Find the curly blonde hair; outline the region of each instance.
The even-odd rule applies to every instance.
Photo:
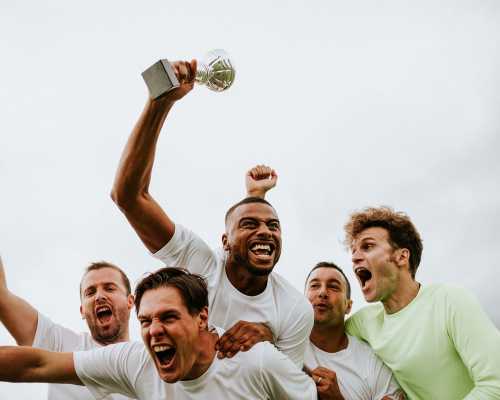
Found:
[[[371,227],[379,227],[387,230],[389,238],[389,242],[393,249],[404,248],[408,249],[410,252],[409,266],[412,277],[414,278],[421,259],[423,248],[422,240],[419,233],[413,224],[408,215],[402,212],[396,212],[392,208],[385,206],[380,207],[369,207],[351,214],[344,228],[346,234],[345,241],[347,247],[351,248],[354,240],[363,231]]]

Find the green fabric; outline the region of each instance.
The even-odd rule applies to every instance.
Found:
[[[355,313],[347,322],[347,332],[368,342],[377,354],[393,372],[396,378],[410,399],[428,400],[491,399],[500,399],[500,333],[483,311],[475,298],[466,290],[448,285],[434,285],[421,288],[416,298],[399,312],[387,315],[381,303],[368,306]]]

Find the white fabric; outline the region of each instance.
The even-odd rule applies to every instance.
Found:
[[[77,333],[53,322],[48,318],[38,312],[38,318],[37,329],[32,347],[59,352],[70,352],[95,349],[102,346],[93,340],[90,334],[86,333]],[[64,384],[48,384],[48,400],[93,400],[94,398],[87,388],[83,386]],[[111,395],[102,399],[111,400],[124,400],[129,398],[121,395]]]
[[[344,398],[352,400],[378,400],[386,396],[391,399],[400,399],[401,391],[389,368],[377,357],[369,346],[355,337],[348,335],[348,348],[335,353],[326,352],[316,347],[313,343],[309,341],[305,355],[305,365],[312,370],[319,366],[330,369],[336,373],[340,390]]]
[[[231,359],[219,359],[215,357],[209,369],[197,379],[169,384],[160,379],[153,361],[144,345],[138,342],[128,342],[108,346],[92,351],[74,353],[75,370],[80,379],[94,395],[97,400],[103,399],[107,394],[116,392],[142,400],[163,400],[250,399],[254,400],[263,399],[317,400],[316,386],[311,378],[295,367],[290,359],[269,343],[259,343],[247,352],[240,352]]]
[[[312,306],[304,296],[279,274],[272,272],[269,276],[267,287],[263,292],[255,296],[248,296],[240,292],[230,283],[225,271],[226,254],[222,249],[212,250],[204,241],[191,231],[176,223],[174,235],[167,244],[154,255],[167,266],[188,268],[190,272],[199,274],[207,278],[209,298],[209,323],[227,330],[240,320],[266,323],[273,333],[276,347],[290,358],[298,367],[302,368],[304,353],[314,321]]]

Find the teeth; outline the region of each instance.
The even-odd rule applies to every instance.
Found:
[[[265,250],[269,252],[271,251],[271,249],[270,245],[266,244],[255,244],[252,248],[252,250]]]
[[[168,350],[170,348],[169,346],[161,345],[155,345],[157,346],[153,346],[153,350],[156,352],[160,352]]]
[[[110,307],[106,306],[102,306],[104,307],[98,307],[96,310],[96,314],[97,312],[106,311],[111,311]]]

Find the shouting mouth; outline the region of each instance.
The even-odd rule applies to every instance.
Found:
[[[169,369],[173,364],[176,353],[176,347],[169,345],[155,345],[151,347],[158,361],[159,366],[163,369]]]
[[[98,320],[101,324],[106,324],[110,322],[113,316],[112,308],[107,305],[97,306],[95,313]]]
[[[262,259],[266,259],[270,258],[273,254],[275,249],[275,245],[273,243],[267,242],[254,242],[250,247],[250,251],[259,258]]]
[[[355,273],[357,277],[361,284],[361,288],[364,289],[367,284],[372,278],[372,273],[367,269],[363,267],[358,267],[355,269]]]

